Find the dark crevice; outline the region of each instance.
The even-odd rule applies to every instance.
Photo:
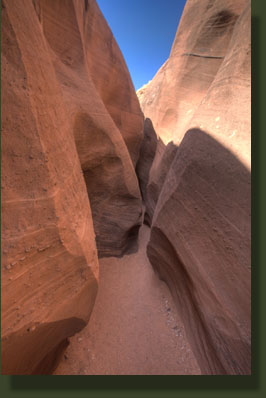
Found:
[[[223,28],[229,24],[232,23],[234,23],[237,18],[237,16],[229,11],[227,10],[223,10],[219,12],[211,19],[212,25],[216,28]]]
[[[87,13],[88,9],[88,0],[86,0],[84,1],[85,5],[85,10]]]
[[[217,59],[222,59],[225,57],[223,56],[216,56],[206,55],[202,55],[194,53],[185,53],[181,55],[186,56],[191,56],[205,58],[212,59],[210,58]]]

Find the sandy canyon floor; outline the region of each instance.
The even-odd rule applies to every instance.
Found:
[[[179,375],[193,375],[200,374],[200,370],[187,341],[183,324],[178,315],[167,286],[156,275],[146,256],[146,246],[149,238],[150,230],[147,226],[143,225],[140,231],[139,242],[140,247],[137,253],[119,258],[105,258],[100,260],[100,278],[98,294],[91,318],[87,327],[70,339],[70,343],[54,375]]]

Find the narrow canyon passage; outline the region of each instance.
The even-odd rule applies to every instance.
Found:
[[[112,375],[191,374],[200,374],[200,371],[186,338],[183,325],[177,313],[168,288],[156,275],[146,256],[146,248],[149,238],[150,230],[147,226],[143,225],[140,231],[139,240],[139,249],[137,253],[119,258],[104,258],[100,260],[100,278],[97,299],[89,323],[80,333],[70,338],[70,343],[57,369],[53,374],[60,375],[70,374],[75,375]]]
[[[66,374],[103,375],[161,375],[166,374],[251,375],[251,202],[251,0],[184,0],[176,2],[153,1],[137,2],[104,0],[3,0],[1,4],[2,41],[1,54],[2,103],[1,170],[1,374],[6,375]],[[140,227],[144,208],[147,226]],[[122,8],[129,10],[123,17]]]

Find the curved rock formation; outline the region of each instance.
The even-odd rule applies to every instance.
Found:
[[[58,80],[60,84],[75,138],[77,148],[90,200],[99,256],[118,256],[135,249],[137,234],[141,221],[141,198],[134,167],[138,159],[141,142],[143,138],[143,116],[124,60],[112,34],[97,5],[95,0],[88,0],[86,8],[83,2],[75,0],[67,1],[39,0],[42,28],[48,44]]]
[[[51,359],[43,371],[48,373],[53,365],[54,354],[66,343],[66,338],[78,331],[87,323],[93,306],[97,290],[98,262],[90,207],[71,128],[61,93],[33,5],[28,1],[7,1],[2,13],[2,187],[2,373],[7,374],[32,374],[46,361],[45,357],[49,355]],[[38,48],[38,58],[34,53]]]
[[[143,118],[125,63],[109,29],[101,14],[95,1],[63,0],[54,1],[46,0],[2,1],[2,252],[2,374],[29,374],[50,373],[67,343],[67,338],[85,326],[89,319],[97,291],[98,261],[94,230],[100,255],[120,255],[134,246],[141,217],[141,199],[134,167],[137,161],[143,133]],[[106,84],[101,87],[100,81]]]
[[[176,300],[176,304],[182,316],[190,342],[203,374],[248,374],[250,370],[250,196],[249,187],[250,173],[232,154],[209,135],[198,129],[188,131],[179,148],[178,154],[172,163],[156,207],[152,227],[151,236],[147,251],[150,260],[161,276],[168,284]]]
[[[173,45],[170,57],[151,82],[138,93],[145,116],[151,119],[161,140],[150,174],[147,190],[146,208],[152,221],[151,238],[147,249],[149,258],[161,277],[168,283],[183,319],[190,342],[203,374],[250,374],[250,174],[250,1],[211,1],[188,1]],[[172,158],[166,156],[166,144],[171,141],[176,148]],[[162,185],[158,183],[161,173],[163,177]]]
[[[140,147],[143,137],[143,117],[140,106],[126,63],[113,35],[95,1],[88,1],[88,9],[83,29],[84,33],[84,45],[87,62],[93,82],[106,108],[119,130],[125,142],[134,166],[136,166],[139,156]],[[79,1],[80,12],[82,14],[82,8]]]

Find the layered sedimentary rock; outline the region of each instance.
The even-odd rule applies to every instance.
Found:
[[[155,77],[139,94],[145,116],[150,117],[161,140],[161,154],[157,152],[157,165],[151,168],[147,192],[147,203],[151,202],[152,229],[147,251],[151,262],[161,277],[168,283],[185,324],[188,337],[203,374],[250,374],[250,131],[250,1],[211,1],[188,1],[168,60]],[[159,177],[164,164],[165,146],[169,142],[178,148],[163,173],[164,177],[163,187],[154,193],[149,189]]]
[[[67,0],[49,1],[9,0],[2,3],[2,251],[2,374],[27,374],[50,373],[67,343],[67,338],[81,329],[88,322],[97,292],[98,262],[94,228],[100,255],[119,255],[132,246],[137,234],[141,211],[141,199],[134,167],[137,160],[142,134],[143,117],[138,105],[129,75],[117,46],[106,23],[100,13],[95,1],[77,1]],[[97,80],[97,66],[100,79],[106,79],[106,93]],[[111,42],[104,51],[102,47],[107,36]],[[119,105],[123,117],[118,121]],[[117,80],[116,75],[120,75],[121,81]],[[121,90],[122,98],[116,90]],[[95,47],[94,40],[100,45]],[[123,116],[127,111],[128,119]]]

